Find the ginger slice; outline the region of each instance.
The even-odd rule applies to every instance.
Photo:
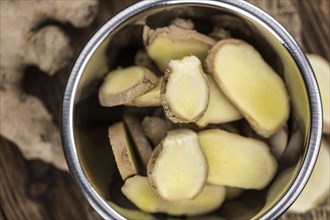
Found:
[[[194,55],[198,57],[200,60],[204,60],[206,58],[208,50],[217,42],[209,37],[193,30],[189,30],[181,28],[175,25],[171,25],[168,27],[155,29],[155,30],[146,27],[144,31],[144,40],[146,47],[147,52],[149,56],[158,66],[161,71],[165,70],[171,60],[176,59],[181,59],[186,56]]]
[[[202,69],[200,60],[194,56],[184,57],[182,60],[172,60],[169,64],[169,68],[164,77],[161,89],[161,101],[165,112],[168,118],[175,123],[187,123],[196,121],[203,115],[207,108],[209,101],[209,86],[205,75]]]
[[[115,204],[115,203],[108,201],[107,202],[111,207],[112,208],[116,211],[122,215],[126,218],[128,219],[132,219],[139,220],[137,219],[144,220],[156,220],[153,216],[147,213],[137,210],[135,210],[124,208]]]
[[[207,173],[208,172],[206,159],[200,146],[197,133],[188,129],[179,129],[170,131],[162,141],[154,150],[148,164],[148,178],[154,192],[160,197],[169,201],[174,201],[195,198],[201,191],[206,181]]]
[[[284,126],[283,128],[268,138],[267,142],[269,143],[271,153],[273,154],[276,159],[278,159],[282,156],[285,151],[286,147],[288,143],[288,138],[289,140],[287,126]]]
[[[196,123],[199,127],[204,127],[211,123],[214,124],[220,123],[224,123],[236,120],[243,118],[242,117],[238,110],[230,103],[226,97],[222,92],[214,80],[212,76],[208,75],[207,76],[208,82],[210,90],[210,95],[208,107],[203,115]]]
[[[195,24],[189,19],[176,18],[174,19],[170,22],[170,25],[174,25],[182,29],[191,30],[193,30],[195,28]]]
[[[200,193],[196,198],[190,200],[172,201],[166,201],[161,198],[156,196],[153,192],[150,186],[146,177],[136,175],[126,180],[125,183],[121,189],[124,195],[140,209],[146,212],[153,213],[164,213],[175,216],[187,215],[190,216],[199,215],[211,212],[219,208],[223,202],[225,197],[225,187],[220,186],[206,185],[205,186]]]
[[[319,55],[309,54],[307,56],[311,64],[315,74],[318,83],[321,96],[323,111],[323,132],[327,134],[330,134],[330,65],[328,61]]]
[[[114,124],[108,128],[108,131],[109,139],[112,149],[117,166],[120,174],[123,180],[127,179],[129,177],[137,174],[138,172],[138,167],[136,159],[133,150],[132,146],[128,138],[128,136],[126,132],[125,127],[123,122],[119,122],[115,124]]]
[[[227,30],[221,27],[214,27],[212,32],[208,35],[212,38],[218,41],[221,40],[225,39],[232,38],[229,30]]]
[[[310,178],[307,183],[304,189],[297,199],[289,209],[289,211],[294,212],[303,213],[315,208],[329,196],[330,190],[330,148],[329,143],[322,139],[319,155],[315,166]]]
[[[241,40],[228,39],[217,42],[210,51],[206,61],[207,66],[220,88],[229,99],[238,109],[257,133],[265,137],[269,137],[283,126],[288,119],[290,107],[289,102],[289,98],[284,84],[282,80],[276,73],[263,59],[257,50],[247,43]]]
[[[123,119],[133,140],[138,155],[141,161],[145,168],[146,168],[150,157],[152,152],[152,148],[147,139],[143,131],[143,128],[138,118],[137,117],[129,116],[124,116]]]
[[[267,145],[263,142],[218,129],[210,129],[199,132],[199,140],[207,160],[209,170],[207,180],[208,183],[241,188],[246,189],[263,189],[273,178],[277,170],[277,165],[276,161],[271,154]]]
[[[138,50],[135,55],[134,58],[134,63],[137,67],[138,66],[144,67],[148,69],[157,75],[163,75],[159,70],[155,63],[150,58],[145,50]]]
[[[202,215],[204,216],[200,216],[189,218],[189,220],[226,220],[226,219],[221,217],[217,215]],[[178,220],[176,219],[166,219],[169,220]]]
[[[120,105],[128,102],[139,96],[143,95],[145,93],[156,86],[157,82],[157,76],[146,68],[137,66],[133,66],[127,68],[114,70],[109,72],[100,88],[99,93],[99,100],[101,105],[109,107],[114,106]]]
[[[163,138],[168,134],[166,133],[172,129],[172,125],[171,122],[166,120],[162,118],[156,117],[150,117],[148,116],[143,119],[142,124],[144,131],[146,135],[150,140],[153,144],[154,146],[158,145]]]
[[[127,105],[129,105],[141,107],[148,107],[157,106],[161,106],[160,92],[161,90],[162,79],[161,77],[158,81],[157,85],[152,89],[146,93],[134,99],[127,103]]]

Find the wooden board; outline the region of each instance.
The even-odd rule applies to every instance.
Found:
[[[101,219],[85,200],[69,174],[57,170],[52,166],[46,164],[40,160],[27,161],[13,144],[4,138],[0,138],[0,219]],[[295,35],[304,47],[307,52],[319,54],[330,60],[329,42],[330,12],[330,1],[326,0],[272,0],[268,1],[252,0],[257,5],[264,8],[268,12],[284,22],[286,27]],[[67,69],[52,77],[47,76],[32,67],[25,78],[26,90],[30,93],[37,96],[42,100],[53,115],[56,122],[59,122],[59,109],[66,77]],[[133,2],[133,0],[113,0],[111,1],[102,1],[102,12],[94,26],[86,30],[81,31],[73,30],[67,30],[76,39],[75,46],[79,49],[88,38],[89,34],[96,29],[99,24],[109,17],[113,15],[124,7]],[[322,220],[330,219],[330,204],[329,199],[319,208],[304,215],[285,214],[281,219],[286,220],[300,219],[302,220],[313,219]],[[300,14],[302,27],[301,38],[297,34],[294,22],[287,22],[289,16],[297,12]]]

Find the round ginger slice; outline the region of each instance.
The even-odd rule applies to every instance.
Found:
[[[137,97],[142,95],[156,86],[158,79],[156,75],[145,67],[133,66],[127,68],[114,70],[109,72],[99,90],[99,100],[101,105],[109,107],[124,104],[132,100]]]
[[[170,25],[169,27],[159,28],[154,30],[146,27],[144,31],[144,40],[146,47],[147,52],[149,56],[157,65],[161,71],[164,71],[167,67],[170,61],[176,59],[182,59],[183,57],[192,55],[197,56],[200,60],[204,60],[206,58],[208,50],[217,42],[213,39],[194,30],[190,30],[179,27],[175,25]]]
[[[211,184],[242,188],[243,189],[262,189],[268,185],[276,173],[277,169],[277,164],[268,147],[265,143],[254,139],[245,137],[219,129],[210,129],[199,132],[199,140],[207,160],[209,172],[208,173],[207,182]]]
[[[152,190],[148,182],[147,178],[137,175],[126,180],[121,190],[126,197],[140,209],[146,212],[153,213],[165,213],[169,215],[178,216],[186,215],[188,216],[192,216],[204,214],[211,212],[219,208],[223,202],[225,197],[226,192],[225,187],[221,186],[209,185],[205,185],[201,191],[196,198],[187,200],[175,201],[167,201],[155,195]]]
[[[263,59],[257,50],[247,43],[241,40],[228,39],[217,42],[210,51],[206,61],[207,67],[212,74],[216,82],[224,93],[237,108],[240,112],[247,120],[253,129],[260,135],[264,137],[269,137],[281,128],[288,119],[290,107],[289,103],[289,99],[286,88],[282,80],[277,74]]]
[[[164,77],[162,86],[161,87],[161,99],[162,105],[167,116],[173,123],[185,123],[194,122],[202,116],[206,110],[209,102],[209,94],[210,94],[208,82],[202,68],[200,60],[194,56],[184,57],[182,60],[173,60],[169,63],[169,67]]]
[[[210,89],[210,96],[209,103],[207,109],[203,115],[196,123],[199,127],[204,127],[210,124],[224,123],[233,121],[241,119],[242,117],[238,110],[229,102],[227,98],[222,92],[216,83],[211,75],[207,75],[208,82]]]
[[[156,195],[168,201],[175,201],[195,198],[202,190],[206,181],[207,173],[208,172],[206,159],[200,146],[197,133],[189,129],[179,129],[170,131],[162,141],[154,150],[148,164],[148,176],[149,182]]]
[[[161,106],[160,93],[162,81],[162,78],[159,78],[158,81],[157,85],[146,93],[134,99],[128,103],[126,104],[128,105],[142,107]]]

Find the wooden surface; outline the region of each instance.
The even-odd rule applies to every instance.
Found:
[[[14,145],[4,138],[0,138],[0,219],[96,219],[101,218],[91,208],[87,203],[81,194],[68,173],[61,172],[39,160],[30,161],[25,160],[22,155]],[[302,44],[307,52],[319,54],[330,60],[329,34],[330,20],[330,0],[292,0],[293,5],[300,15],[302,23]],[[56,122],[59,120],[59,109],[66,76],[67,69],[52,77],[47,76],[43,74],[35,68],[28,68],[25,83],[25,89],[30,93],[37,96],[42,100],[53,115]],[[121,1],[117,0],[102,2],[102,16],[98,19],[98,23],[115,13],[133,1],[129,0]],[[329,202],[315,211],[302,215],[285,215],[283,219],[330,219]],[[87,39],[88,35],[80,33],[90,33],[95,30],[98,24],[87,30],[75,30],[68,28],[68,32],[77,39],[76,44],[77,48],[81,47],[82,43]]]

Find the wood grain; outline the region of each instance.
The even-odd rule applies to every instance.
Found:
[[[0,219],[70,219],[98,219],[100,218],[92,209],[83,197],[69,174],[57,170],[52,166],[38,160],[30,161],[25,160],[22,155],[12,143],[0,137]],[[288,13],[294,10],[299,12],[302,27],[301,42],[304,47],[306,52],[319,54],[330,60],[329,34],[330,20],[330,1],[326,0],[293,0],[289,2],[295,6],[295,8],[287,8]],[[53,115],[58,125],[59,117],[59,111],[66,75],[68,68],[53,77],[46,76],[33,66],[26,70],[27,72],[25,79],[25,90],[30,93],[39,97]],[[81,48],[83,44],[94,30],[109,17],[113,15],[124,7],[133,2],[133,0],[115,0],[111,1],[101,1],[101,12],[97,20],[93,26],[87,29],[79,30],[64,26],[63,28],[75,39],[74,43],[77,49]],[[330,219],[330,203],[328,199],[321,207],[304,215],[287,214],[283,216],[284,220],[302,219],[300,220],[314,219],[321,220]],[[288,5],[287,0],[280,1],[272,0],[266,4],[277,4]],[[265,1],[257,0],[253,0],[256,5],[263,5]],[[269,11],[270,15],[275,12]],[[284,14],[277,16],[285,16]]]
[[[303,25],[302,32],[302,41],[306,52],[319,54],[324,57],[328,60],[330,60],[330,45],[329,47],[330,39],[330,0],[305,0],[301,1],[297,0],[294,0],[293,3],[300,15],[301,20]]]

